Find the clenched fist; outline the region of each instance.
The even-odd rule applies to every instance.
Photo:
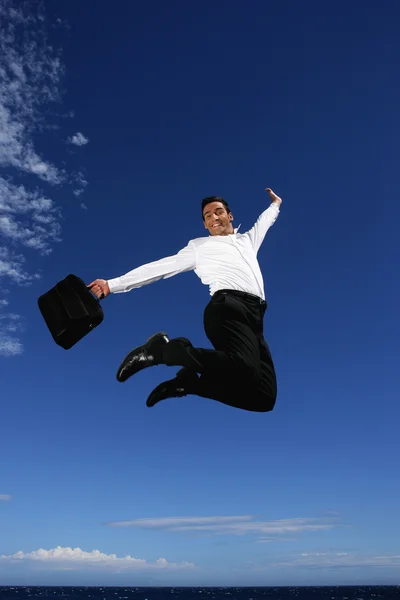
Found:
[[[100,299],[104,298],[110,294],[110,290],[107,281],[103,279],[97,279],[88,285],[88,286],[96,297]]]

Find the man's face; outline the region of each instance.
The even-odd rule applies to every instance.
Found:
[[[222,202],[217,201],[207,204],[204,208],[203,214],[205,227],[212,236],[219,235],[228,235],[234,233],[232,223],[233,217],[232,213],[228,213]]]

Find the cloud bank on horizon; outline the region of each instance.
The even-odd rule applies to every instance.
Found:
[[[58,568],[63,570],[67,567],[69,570],[74,569],[104,569],[133,571],[153,569],[170,570],[190,569],[194,568],[194,564],[190,562],[175,563],[167,561],[165,558],[160,558],[153,562],[150,562],[144,559],[136,558],[130,555],[119,557],[115,554],[107,554],[96,549],[89,552],[85,551],[78,547],[76,548],[56,546],[58,547],[48,550],[41,548],[31,552],[27,552],[19,551],[10,555],[0,555],[0,563],[14,564],[18,563],[20,564],[39,563],[43,566],[50,565],[54,568]]]

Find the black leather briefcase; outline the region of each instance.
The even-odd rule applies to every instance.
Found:
[[[83,281],[74,274],[70,274],[38,299],[38,306],[55,343],[65,349],[69,349],[101,323],[104,317],[103,311],[98,300]]]

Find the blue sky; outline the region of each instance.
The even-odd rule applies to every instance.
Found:
[[[152,3],[65,2],[29,3],[24,13],[17,1],[0,0],[2,30],[0,102],[0,361],[2,392],[0,431],[0,580],[3,584],[180,585],[266,585],[398,583],[400,574],[398,446],[399,394],[398,243],[399,187],[397,174],[400,90],[398,82],[399,47],[397,25],[400,13],[395,3],[246,2]],[[68,352],[54,345],[37,308],[37,297],[72,271],[85,280],[116,277],[143,263],[175,253],[192,238],[204,235],[199,203],[205,195],[222,194],[231,204],[235,223],[245,232],[268,204],[267,185],[284,198],[280,216],[267,235],[259,255],[269,305],[264,327],[278,373],[278,399],[274,412],[255,415],[197,397],[169,400],[149,410],[144,403],[151,389],[176,372],[160,365],[121,385],[114,378],[124,354],[158,330],[189,337],[195,345],[210,347],[201,326],[209,293],[192,272],[104,300],[104,323]]]

